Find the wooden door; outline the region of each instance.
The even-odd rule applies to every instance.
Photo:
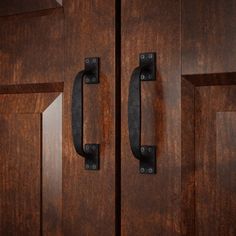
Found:
[[[181,215],[179,197],[181,193],[181,123],[181,69],[180,36],[180,1],[138,0],[134,1],[122,0],[121,13],[121,51],[122,64],[121,73],[121,86],[122,90],[121,99],[122,103],[121,118],[122,125],[121,136],[121,235],[179,235]],[[140,161],[135,158],[131,150],[129,136],[128,122],[129,98],[130,83],[133,70],[139,65],[140,53],[144,53],[148,52],[156,52],[156,81],[141,81],[141,144],[156,146],[156,174],[152,174],[152,168],[150,174],[141,174]],[[134,121],[139,118],[137,116]]]
[[[235,235],[235,172],[235,105],[236,95],[235,86],[236,56],[235,49],[236,35],[235,20],[236,4],[234,0],[191,1],[187,0],[182,1],[132,1],[122,0],[121,13],[121,102],[121,120],[122,124],[121,141],[121,235]],[[156,81],[148,81],[151,69],[142,65],[142,53],[156,53]],[[153,169],[142,169],[144,157],[149,157],[144,145],[156,147],[156,173],[153,174]],[[136,135],[137,149],[133,149],[130,142]],[[135,103],[132,95],[135,91],[140,93]],[[133,131],[132,127],[140,128],[140,133]],[[138,73],[140,79],[139,83],[134,83]],[[137,117],[132,117],[133,112]]]
[[[211,1],[184,1],[182,3],[182,156],[182,231],[182,235],[221,235],[230,236],[236,234],[235,223],[236,212],[235,201],[236,176],[235,173],[236,168],[235,163],[235,103],[236,95],[235,84],[236,78],[235,74],[236,68],[236,27],[233,23],[236,19],[236,2],[233,0],[225,1],[221,0]]]
[[[115,163],[115,61],[115,1],[102,0],[98,2],[93,0],[83,1],[66,0],[12,1],[3,0],[0,4],[0,128],[1,132],[0,145],[0,235],[114,235],[116,226]],[[72,140],[71,119],[72,89],[74,80],[78,72],[84,70],[84,60],[88,57],[99,57],[100,63],[99,84],[93,85],[84,85],[83,101],[84,105],[84,135],[83,139],[84,143],[100,143],[100,169],[96,171],[85,170],[84,158],[76,153]]]

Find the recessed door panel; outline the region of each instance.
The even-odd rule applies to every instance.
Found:
[[[184,115],[182,121],[182,138],[183,142],[182,149],[182,197],[183,225],[182,229],[184,235],[213,235],[226,235],[228,236],[235,235],[236,231],[234,221],[236,214],[236,209],[234,201],[235,197],[236,180],[235,169],[235,148],[236,138],[235,134],[236,124],[236,105],[235,100],[236,96],[235,75],[233,81],[233,74],[224,74],[212,75],[211,80],[213,87],[209,83],[210,75],[198,75],[198,78],[203,77],[199,80],[196,80],[195,76],[189,76],[182,81],[183,83],[182,111]],[[208,86],[199,86],[204,80]],[[221,83],[225,83],[226,85],[219,85]],[[228,82],[233,84],[227,85]]]
[[[49,93],[23,94],[0,94],[0,131],[1,129],[0,144],[1,148],[0,157],[0,235],[42,235],[62,235],[62,153],[61,149],[62,145],[62,95],[59,93]]]

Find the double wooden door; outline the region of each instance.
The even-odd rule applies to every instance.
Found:
[[[235,163],[236,123],[236,46],[236,0],[211,0],[207,1],[179,0],[120,0],[37,0],[31,1],[1,0],[0,9],[0,235],[82,235],[95,236],[128,235],[152,236],[177,235],[236,235],[235,221],[236,217],[236,168]]]

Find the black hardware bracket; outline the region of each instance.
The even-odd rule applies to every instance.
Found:
[[[80,71],[77,75],[74,81],[72,97],[72,131],[74,146],[76,151],[80,156],[85,158],[85,170],[99,170],[100,148],[100,144],[83,144],[83,86],[83,80],[87,84],[99,84],[99,58],[95,57],[92,58],[85,58],[84,63],[84,70]]]
[[[139,56],[139,66],[133,71],[130,83],[129,90],[128,108],[129,132],[129,136],[131,148],[133,154],[135,158],[139,160],[139,170],[141,174],[156,174],[156,146],[146,145],[141,145],[141,82],[148,81],[156,81],[156,54],[151,52],[147,53],[141,53]]]

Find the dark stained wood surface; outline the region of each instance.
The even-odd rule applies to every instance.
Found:
[[[236,72],[236,49],[235,45],[236,39],[236,24],[233,23],[236,21],[236,0],[207,0],[209,1],[201,0],[196,1],[184,0],[182,2],[182,74],[194,74],[226,72]]]
[[[0,235],[40,235],[40,157],[40,114],[0,114],[0,185]]]
[[[0,159],[0,235],[40,235],[43,231],[45,235],[62,235],[62,218],[61,214],[62,210],[62,154],[61,150],[62,126],[61,122],[62,116],[62,96],[58,93],[50,93],[5,94],[0,94],[0,128],[1,132],[0,143],[1,148]]]
[[[66,62],[65,66],[66,70],[64,93],[64,115],[63,120],[64,124],[63,159],[63,223],[65,235],[115,235],[115,220],[116,222],[115,212],[115,105],[115,0],[109,0],[95,1],[93,0],[81,1],[68,0],[64,2],[65,19],[66,41]],[[84,61],[85,57],[99,57],[101,62],[100,69],[100,85],[84,85],[84,143],[97,143],[101,145],[100,160],[100,171],[87,171],[84,167],[84,159],[77,154],[72,143],[71,122],[71,97],[73,80],[78,72],[84,69]]]
[[[236,108],[235,101],[236,85],[220,86],[207,86],[195,87],[190,81],[183,79],[182,82],[182,146],[182,235],[218,235],[235,235],[236,231],[234,222],[236,211],[235,202],[234,204],[236,183],[235,172],[235,144],[236,140],[235,133],[235,114]]]
[[[195,219],[196,235],[235,235],[236,231],[235,224],[231,222],[235,218],[236,212],[235,205],[232,200],[235,196],[236,179],[235,178],[235,150],[234,145],[236,141],[234,132],[235,128],[233,121],[236,109],[235,98],[236,86],[218,86],[200,87],[196,89],[195,108],[196,125],[195,130],[195,194],[196,214]]]
[[[0,16],[4,16],[9,15],[18,14],[26,12],[39,11],[44,9],[55,8],[60,6],[59,2],[56,0],[1,0],[0,3]]]
[[[195,235],[195,158],[194,160],[195,140],[195,87],[188,79],[182,78],[181,91],[181,214],[181,235],[185,235],[187,236],[191,235]]]
[[[236,220],[236,174],[235,169],[236,171],[236,111],[232,112],[217,112],[216,117],[216,170],[217,174],[216,179],[216,199],[217,203],[216,208],[217,216],[217,220],[216,222],[218,227],[217,230],[218,235],[235,235],[236,233],[235,218]]]
[[[180,204],[181,182],[181,173],[180,169],[181,161],[181,133],[180,116],[181,112],[180,107],[181,76],[180,57],[180,1],[162,1],[156,0],[138,1],[122,0],[122,5],[121,12],[122,16],[121,49],[122,72],[121,73],[121,99],[122,103],[121,116],[121,122],[122,126],[121,133],[121,228],[121,235],[134,235],[138,236],[157,235],[180,235]],[[153,145],[157,145],[157,175],[143,175],[139,174],[139,163],[134,157],[131,152],[128,135],[128,91],[131,74],[135,67],[137,67],[139,62],[139,53],[144,52],[157,52],[157,81],[153,82],[142,82],[142,144]]]
[[[0,72],[0,81],[1,85],[39,83],[45,83],[63,81],[64,77],[64,31],[63,10],[59,8],[42,13],[38,13],[26,15],[20,15],[13,17],[0,18],[0,59],[1,63]]]

